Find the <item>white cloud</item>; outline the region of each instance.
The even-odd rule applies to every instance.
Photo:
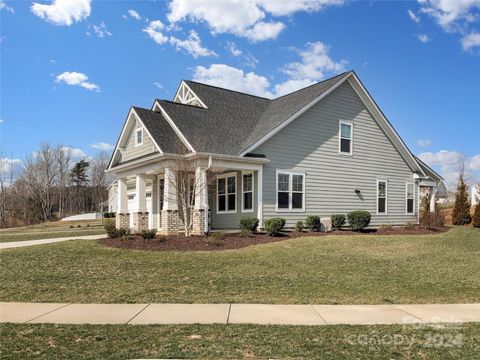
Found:
[[[268,12],[275,16],[291,15],[296,12],[302,11],[309,12],[313,12],[318,11],[322,9],[327,6],[334,5],[342,5],[344,2],[344,0],[301,0],[289,1],[267,0],[256,0],[257,3]]]
[[[327,73],[336,73],[344,71],[345,67],[348,63],[346,60],[334,61],[329,55],[329,46],[321,42],[315,42],[311,43],[307,43],[304,50],[296,50],[301,57],[301,61],[287,64],[283,69],[283,72],[288,75],[292,80],[309,80],[312,82],[321,80],[325,78]]]
[[[106,150],[104,151],[111,150],[115,147],[113,145],[108,143],[102,142],[97,142],[99,143],[92,144],[91,147],[95,149],[102,150]]]
[[[472,32],[462,38],[461,42],[462,46],[465,51],[471,50],[472,48],[480,46],[480,33],[478,32]]]
[[[137,11],[136,11],[132,9],[130,9],[129,11],[128,9],[128,14],[132,17],[137,20],[141,20],[142,18]]]
[[[444,177],[447,190],[455,190],[460,172],[460,165],[462,157],[462,154],[456,151],[441,150],[435,153],[429,152],[420,153],[419,158],[430,166],[439,168],[439,173]],[[466,182],[470,184],[480,181],[480,153],[471,157],[465,157],[464,160],[465,169],[464,171]]]
[[[277,84],[270,89],[271,84],[267,77],[256,74],[252,72],[245,72],[240,69],[223,64],[213,64],[209,67],[197,66],[194,71],[194,80],[206,83],[213,85],[269,98],[281,96],[305,87],[324,79],[327,74],[335,74],[344,70],[348,61],[342,60],[339,62],[332,60],[328,54],[329,47],[319,41],[314,43],[307,43],[303,50],[296,50],[301,58],[299,62],[290,63],[284,66],[282,70],[289,77],[285,81]]]
[[[0,124],[6,122],[2,119],[0,119]]]
[[[5,178],[9,177],[12,172],[15,174],[19,167],[23,165],[23,163],[20,159],[3,157],[4,158],[0,158],[0,176],[2,176]]]
[[[416,36],[419,40],[420,42],[425,43],[429,42],[430,40],[429,36],[426,34],[417,34]]]
[[[89,32],[88,30],[87,35],[91,36],[91,31],[97,36],[101,38],[105,38],[107,36],[111,36],[112,34],[108,30],[105,23],[103,22],[102,22],[98,25],[88,25]]]
[[[295,91],[313,84],[315,83],[315,81],[308,79],[291,79],[276,85],[274,86],[276,96],[281,96]]]
[[[212,56],[216,56],[215,52],[202,46],[200,38],[198,34],[195,30],[191,30],[187,39],[181,40],[172,36],[169,40],[172,45],[176,47],[177,51],[183,49],[195,58],[201,57]]]
[[[160,89],[162,89],[165,87],[159,82],[154,82],[153,85]]]
[[[454,31],[464,26],[469,23],[473,22],[478,15],[478,11],[480,8],[480,0],[418,0],[421,6],[421,12],[427,14],[436,20],[436,21],[445,31]]]
[[[242,70],[223,64],[211,64],[208,68],[201,66],[196,66],[194,70],[193,79],[196,81],[229,89],[265,97],[272,97],[273,95],[268,89],[270,85],[269,81],[266,77],[258,75],[252,72],[247,73]]]
[[[257,42],[266,40],[271,39],[275,39],[279,34],[285,27],[284,23],[278,22],[262,22],[257,23],[252,27],[243,31],[242,36],[247,38],[253,42]]]
[[[480,170],[480,154],[478,154],[469,159],[467,166],[468,169],[475,171]]]
[[[235,43],[233,42],[227,41],[226,46],[228,50],[231,54],[232,55],[236,57],[242,54],[242,51],[237,48]]]
[[[417,146],[423,147],[427,147],[431,145],[432,145],[432,141],[428,139],[421,139],[419,140],[418,140],[417,144],[419,145]]]
[[[13,14],[15,12],[13,8],[14,7],[12,7],[8,5],[2,0],[0,0],[0,10],[5,10]]]
[[[62,147],[62,151],[66,154],[70,155],[70,157],[75,158],[84,158],[87,156],[81,149],[68,146],[64,146],[66,147]]]
[[[80,86],[90,91],[95,91],[99,93],[100,89],[98,85],[90,82],[87,82],[88,78],[85,74],[76,72],[64,72],[56,76],[56,83],[64,82],[68,85],[76,86]]]
[[[420,17],[416,15],[413,11],[409,9],[408,12],[408,14],[411,20],[418,24],[419,22],[420,24]]]
[[[156,42],[158,44],[162,44],[166,43],[169,39],[169,37],[164,35],[160,30],[163,30],[165,27],[163,23],[159,20],[153,20],[155,21],[150,21],[147,27],[142,30],[144,32],[148,34],[150,38]]]
[[[33,3],[30,10],[37,16],[53,24],[62,26],[64,25],[69,26],[76,22],[86,19],[91,14],[91,0],[52,0],[52,3],[48,5],[47,4]]]

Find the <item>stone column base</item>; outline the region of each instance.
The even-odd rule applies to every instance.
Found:
[[[135,212],[137,213],[133,213],[133,230],[136,232],[140,232],[144,230],[148,230],[149,226],[148,222],[149,218],[149,213],[147,212]]]
[[[177,235],[180,222],[178,210],[162,210],[161,213],[161,233],[164,235]]]
[[[192,224],[193,222],[192,231],[192,235],[196,235],[201,236],[205,235],[205,213],[204,209],[194,209],[192,212],[193,219]]]
[[[116,228],[118,229],[122,228],[123,229],[129,229],[130,227],[130,214],[128,213],[117,213],[116,216],[115,220],[116,222]]]

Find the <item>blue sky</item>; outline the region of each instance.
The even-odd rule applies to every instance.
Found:
[[[298,0],[294,1],[252,0],[92,1],[88,0],[22,1],[0,1],[1,63],[0,123],[2,156],[17,164],[44,142],[71,147],[76,156],[91,156],[101,149],[110,150],[115,143],[130,105],[150,108],[154,98],[172,98],[181,79],[193,79],[264,96],[277,96],[353,68],[411,150],[442,173],[452,185],[457,174],[457,158],[459,153],[466,155],[466,169],[471,182],[480,182],[480,0],[404,1]]]

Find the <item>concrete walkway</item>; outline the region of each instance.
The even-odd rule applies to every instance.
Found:
[[[0,250],[5,249],[22,247],[29,246],[46,244],[53,243],[68,241],[73,240],[95,240],[104,238],[108,235],[104,234],[99,235],[92,235],[80,236],[70,237],[52,238],[48,239],[30,240],[21,241],[9,242],[0,243]]]
[[[27,323],[86,324],[246,324],[313,325],[324,325],[345,324],[356,325],[434,323],[480,322],[480,304],[435,304],[413,305],[275,305],[253,304],[78,304],[56,303],[8,303],[0,303],[0,322]]]

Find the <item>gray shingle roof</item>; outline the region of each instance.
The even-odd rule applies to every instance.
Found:
[[[207,109],[173,102],[165,100],[157,100],[196,151],[233,155],[237,155],[282,123],[338,82],[351,73],[347,72],[281,97],[272,100],[200,83],[192,81],[185,82],[206,105]]]
[[[185,153],[187,150],[183,143],[168,122],[162,115],[161,113],[146,109],[137,107],[132,107],[140,118],[150,134],[151,134],[154,140],[160,147],[163,152],[172,153]]]

